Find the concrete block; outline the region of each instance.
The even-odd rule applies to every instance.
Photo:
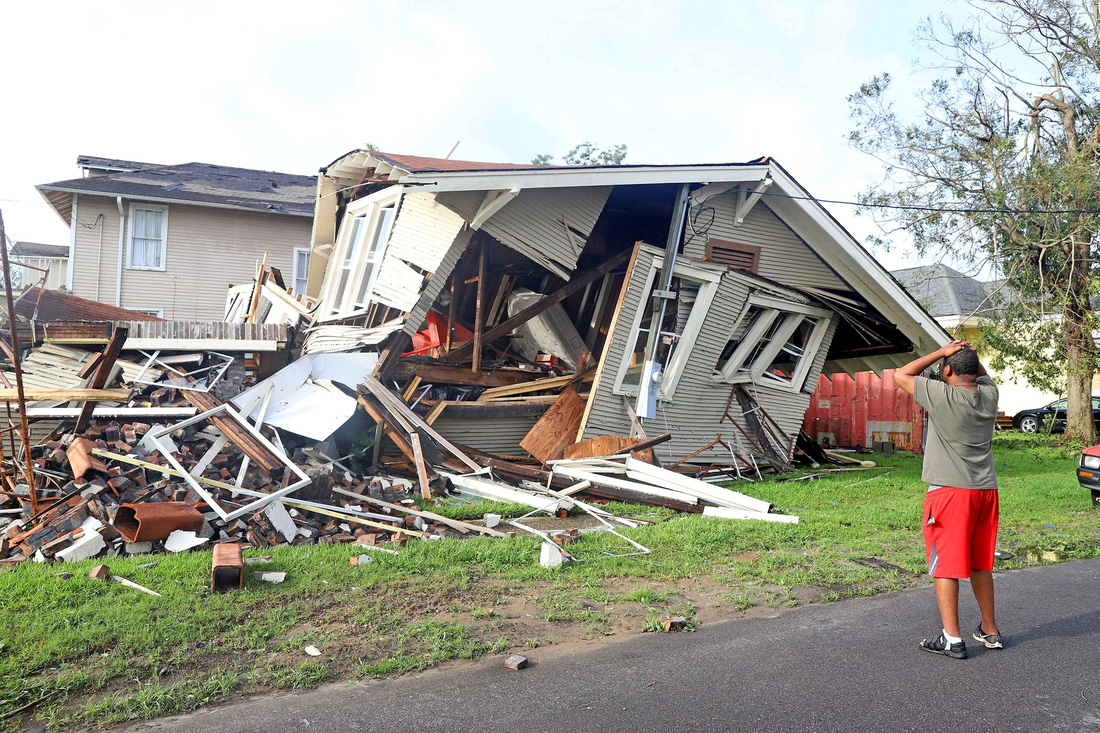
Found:
[[[127,554],[135,555],[138,554],[147,554],[152,553],[153,543],[150,541],[143,542],[125,543],[124,547]]]
[[[526,667],[529,661],[527,657],[518,654],[514,654],[507,658],[505,662],[505,667],[509,669],[520,670]]]

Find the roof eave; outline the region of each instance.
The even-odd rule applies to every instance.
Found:
[[[889,318],[914,345],[917,351],[925,353],[938,347],[949,339],[949,335],[937,322],[873,256],[855,240],[849,232],[781,166],[774,163],[771,174],[779,190],[787,196],[768,196],[767,205],[824,259],[881,314]]]
[[[299,211],[281,210],[269,208],[251,207],[230,204],[200,201],[189,199],[117,193],[106,191],[84,190],[53,186],[48,184],[43,184],[36,187],[49,203],[51,201],[45,192],[49,191],[54,192],[111,198],[121,197],[130,200],[167,204],[188,205],[272,214],[313,218],[313,211]]]

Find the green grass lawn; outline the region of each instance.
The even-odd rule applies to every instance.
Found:
[[[113,725],[188,710],[231,696],[406,673],[448,661],[534,648],[570,639],[657,629],[660,615],[685,615],[691,628],[707,618],[735,617],[756,607],[778,608],[879,593],[926,582],[920,524],[923,493],[919,457],[874,455],[878,468],[799,481],[772,480],[735,487],[802,519],[797,525],[706,518],[635,506],[612,506],[614,512],[655,521],[626,533],[653,551],[645,556],[611,557],[633,549],[607,533],[586,534],[571,550],[585,560],[550,571],[539,566],[539,541],[530,537],[420,542],[356,568],[347,559],[365,550],[349,546],[317,546],[246,551],[246,555],[272,554],[269,563],[249,566],[243,590],[219,596],[208,592],[211,552],[112,559],[61,565],[26,564],[0,575],[0,712],[0,731],[21,729],[19,709],[36,702],[36,715],[57,730]],[[1000,548],[1016,555],[997,569],[1100,555],[1098,515],[1074,477],[1078,448],[1060,447],[1049,439],[999,435],[994,448],[1001,487]],[[160,599],[87,574],[100,561],[115,573],[164,594]],[[288,580],[278,586],[252,579],[251,570],[285,570]],[[479,517],[483,509],[448,503],[437,512]],[[311,644],[323,652],[315,658],[302,651]]]

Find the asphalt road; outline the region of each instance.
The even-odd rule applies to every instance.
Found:
[[[540,662],[522,671],[506,670],[501,656],[392,680],[333,685],[306,693],[264,698],[137,726],[128,730],[234,733],[301,731],[601,731],[876,731],[1100,731],[1100,559],[1096,559],[996,574],[999,620],[1008,645],[1003,651],[986,650],[970,642],[968,660],[954,660],[917,650],[917,641],[938,628],[931,586],[870,598],[795,609],[774,617],[725,622],[691,633],[648,634],[571,655],[537,649],[529,655]],[[964,630],[976,626],[979,614],[965,583],[962,616]]]

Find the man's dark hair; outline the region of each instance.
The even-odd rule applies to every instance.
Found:
[[[977,375],[979,367],[979,359],[976,351],[972,348],[964,348],[945,359],[945,363],[951,367],[955,374],[960,376]]]

